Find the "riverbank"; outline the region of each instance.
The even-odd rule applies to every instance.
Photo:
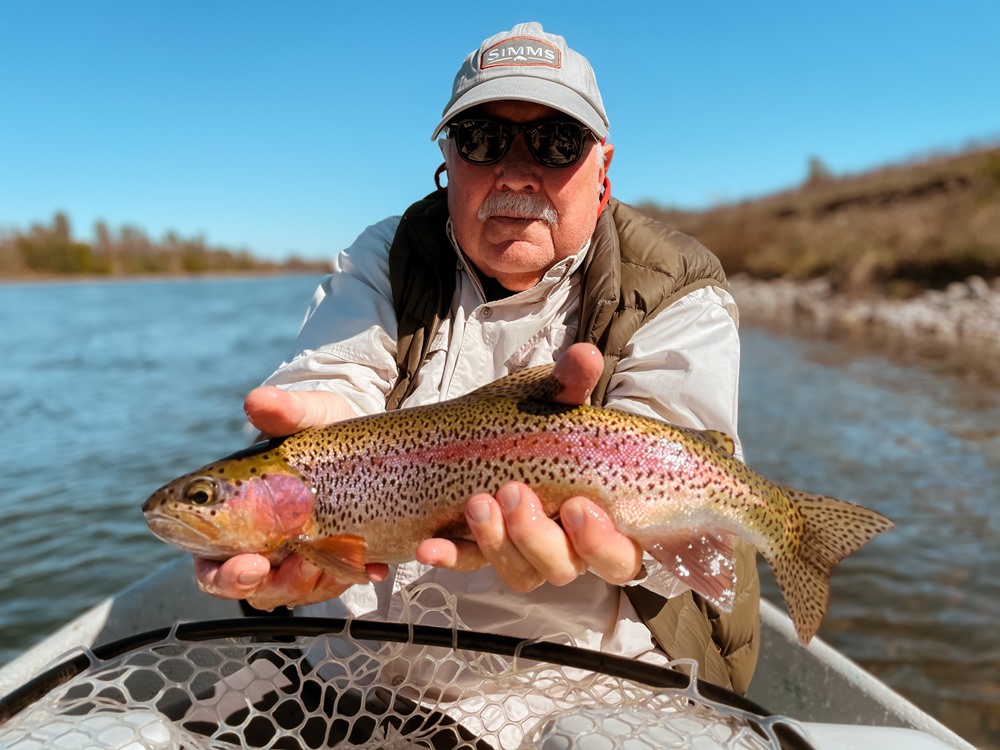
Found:
[[[172,272],[119,275],[99,274],[40,274],[12,276],[8,277],[0,274],[0,286],[58,285],[119,284],[127,284],[149,282],[179,282],[198,281],[210,283],[217,281],[278,278],[288,276],[312,276],[318,279],[328,274],[330,270],[329,263],[323,264],[318,263],[314,266],[278,266],[245,270],[193,272]]]
[[[797,188],[733,204],[724,204],[702,211],[678,211],[649,206],[650,214],[710,247],[730,274],[745,273],[757,279],[828,279],[838,292],[857,294],[881,293],[889,297],[908,298],[928,289],[942,290],[950,282],[961,282],[976,274],[988,280],[1000,276],[1000,146],[996,145],[889,166],[856,175],[814,175]]]
[[[805,322],[819,328],[871,334],[889,334],[935,341],[945,345],[995,348],[1000,353],[1000,277],[988,281],[979,276],[972,276],[963,281],[953,282],[942,290],[928,290],[908,299],[836,293],[833,284],[825,278],[801,281],[779,279],[764,281],[737,274],[731,281],[731,290],[739,305],[742,319],[750,322],[775,323]]]

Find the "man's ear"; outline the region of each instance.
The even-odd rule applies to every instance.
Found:
[[[598,178],[600,185],[599,204],[597,216],[600,217],[609,202],[611,195],[611,188],[607,173],[613,157],[614,151],[614,145],[603,142],[598,145],[603,150],[604,160],[598,172]]]
[[[447,187],[441,185],[441,176],[447,173],[449,158],[453,156],[454,152],[449,145],[450,139],[442,137],[438,139],[437,143],[445,160],[437,169],[434,176],[435,184],[438,190],[443,190]]]
[[[613,144],[607,143],[602,143],[600,146],[604,153],[605,158],[599,176],[599,182],[603,184],[606,176],[611,164],[614,153],[614,148]]]
[[[442,137],[437,140],[437,143],[443,156],[447,162],[452,152],[451,146],[453,139]]]

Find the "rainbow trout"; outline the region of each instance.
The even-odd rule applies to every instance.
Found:
[[[152,533],[183,550],[218,560],[249,552],[265,555],[275,564],[294,551],[342,581],[367,582],[365,563],[400,563],[413,560],[418,543],[431,537],[472,538],[463,516],[467,499],[480,491],[495,494],[502,484],[516,479],[536,491],[550,516],[571,496],[586,495],[606,510],[617,527],[694,590],[725,610],[735,595],[733,544],[737,537],[749,541],[772,566],[801,641],[806,644],[817,631],[829,599],[829,578],[836,563],[894,524],[881,514],[857,505],[776,485],[735,459],[733,439],[720,432],[688,429],[606,408],[561,405],[552,400],[556,384],[550,364],[509,376],[452,401],[357,418],[258,444],[181,477],[158,489],[142,506]]]

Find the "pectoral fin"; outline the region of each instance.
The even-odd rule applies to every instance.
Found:
[[[301,537],[291,545],[295,551],[310,562],[343,583],[365,583],[370,582],[365,567],[367,560],[367,544],[361,536],[347,534],[321,538]]]
[[[671,530],[658,535],[655,528],[636,540],[655,559],[694,591],[724,611],[731,611],[736,591],[734,535],[722,532],[699,532]]]

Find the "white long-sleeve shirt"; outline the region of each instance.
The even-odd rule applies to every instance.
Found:
[[[413,563],[393,567],[386,582],[349,588],[340,598],[302,610],[311,615],[342,616],[348,614],[392,620],[404,619],[405,591],[430,581],[457,595],[458,615],[467,628],[522,637],[542,638],[564,633],[575,645],[633,657],[650,654],[651,636],[620,589],[589,573],[560,588],[547,584],[527,594],[510,592],[491,568],[459,573]],[[449,318],[443,321],[417,377],[416,387],[404,407],[451,399],[522,368],[554,361],[576,338],[579,315],[581,268],[588,247],[554,265],[534,288],[487,303],[478,277],[460,251],[455,256],[457,283]],[[344,397],[360,415],[381,412],[396,377],[396,323],[388,272],[388,250],[400,218],[392,217],[370,227],[335,260],[333,271],[318,287],[297,340],[295,354],[264,382],[287,389],[329,389]],[[711,286],[687,294],[638,330],[624,351],[608,387],[606,406],[686,426],[715,429],[736,436],[739,348],[736,305],[726,290]],[[679,594],[685,586],[647,559],[648,574],[641,584],[666,596]]]

